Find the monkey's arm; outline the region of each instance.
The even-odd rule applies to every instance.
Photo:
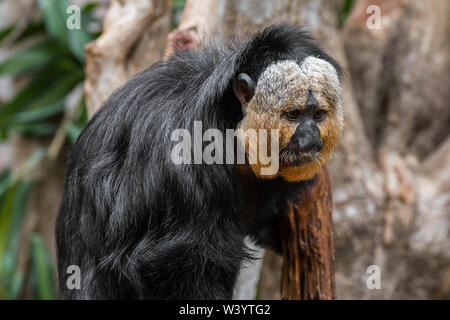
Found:
[[[315,178],[294,183],[288,182],[281,178],[262,180],[258,180],[247,171],[245,175],[242,170],[240,171],[245,197],[245,215],[247,219],[247,228],[249,235],[253,237],[261,246],[272,250],[279,254],[282,254],[282,245],[280,233],[280,222],[287,211],[288,204],[298,205],[302,200],[305,193],[315,182]]]
[[[242,253],[235,249],[223,240],[228,236],[223,232],[217,229],[215,235],[210,235],[207,239],[193,230],[186,229],[170,235],[170,239],[166,237],[157,243],[148,239],[144,239],[139,243],[136,255],[139,261],[137,266],[142,276],[142,282],[145,286],[142,298],[149,299],[232,299],[233,286],[242,258]],[[242,239],[231,239],[236,247],[243,247]]]
[[[250,228],[250,235],[256,242],[256,243],[265,248],[272,250],[278,254],[282,255],[282,246],[280,232],[280,215],[285,213],[282,211],[276,212],[269,210],[263,210],[259,213],[260,217],[250,222],[252,226]]]

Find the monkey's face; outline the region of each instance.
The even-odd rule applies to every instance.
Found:
[[[310,56],[304,59],[300,65],[290,60],[279,61],[271,65],[260,75],[256,88],[252,89],[251,79],[246,75],[240,75],[234,86],[236,94],[243,105],[244,117],[238,127],[244,130],[253,129],[258,132],[262,129],[266,129],[270,138],[270,129],[279,129],[278,151],[280,167],[278,173],[271,176],[260,176],[261,169],[264,165],[259,161],[251,165],[253,172],[263,178],[272,178],[280,175],[288,181],[298,181],[310,179],[316,174],[329,158],[330,154],[336,146],[343,129],[343,111],[341,101],[341,88],[338,75],[334,67],[328,61]],[[258,151],[258,145],[266,148],[268,155],[271,151],[271,144],[275,141],[245,141],[241,139],[246,149],[247,154]]]

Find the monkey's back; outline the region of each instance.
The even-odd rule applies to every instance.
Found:
[[[216,97],[211,97],[210,91],[223,84],[211,77],[218,77],[218,64],[229,58],[231,51],[214,47],[204,51],[180,53],[168,62],[158,63],[136,76],[116,91],[111,96],[89,122],[74,145],[66,171],[65,188],[56,228],[60,293],[62,298],[88,299],[103,298],[149,298],[188,297],[190,292],[198,291],[198,295],[215,297],[206,284],[194,284],[188,279],[199,276],[190,273],[202,272],[204,282],[220,280],[217,268],[235,273],[236,263],[245,256],[238,216],[240,198],[238,173],[234,165],[219,165],[207,166],[197,165],[177,166],[170,161],[171,131],[181,128],[191,130],[194,120],[201,120],[205,127],[222,128],[233,126],[229,117],[223,117],[221,112],[210,108],[223,108],[220,104],[210,105]],[[81,268],[81,290],[68,290],[65,282],[67,268],[72,264]],[[165,281],[179,283],[178,292],[165,292]],[[186,268],[183,274],[179,273],[180,263]],[[200,270],[194,267],[200,265],[212,267]],[[222,297],[227,297],[228,288],[222,292]],[[216,247],[204,247],[212,241]],[[193,291],[192,286],[201,286]],[[222,250],[228,254],[217,254]]]

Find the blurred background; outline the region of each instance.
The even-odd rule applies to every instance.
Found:
[[[0,0],[0,299],[57,299],[56,285],[54,225],[63,189],[65,163],[71,146],[90,117],[115,89],[135,74],[178,49],[195,45],[207,36],[226,38],[237,35],[246,35],[273,23],[299,23],[317,37],[324,48],[344,66],[344,104],[346,127],[340,146],[328,165],[333,189],[336,282],[338,299],[450,299],[450,2],[446,0],[372,0],[110,0],[94,1],[72,0]],[[247,282],[241,285],[237,297],[267,299],[279,299],[281,258],[265,251],[263,260],[250,268]],[[381,277],[380,288],[371,289],[367,286],[368,268],[371,264],[379,267]]]

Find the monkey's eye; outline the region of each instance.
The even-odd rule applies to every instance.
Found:
[[[324,119],[327,112],[324,110],[320,109],[320,110],[315,111],[314,116],[314,120],[318,122],[322,121]]]
[[[284,115],[287,119],[291,121],[295,121],[299,119],[300,115],[300,111],[298,110],[292,110],[285,113],[284,114]]]

